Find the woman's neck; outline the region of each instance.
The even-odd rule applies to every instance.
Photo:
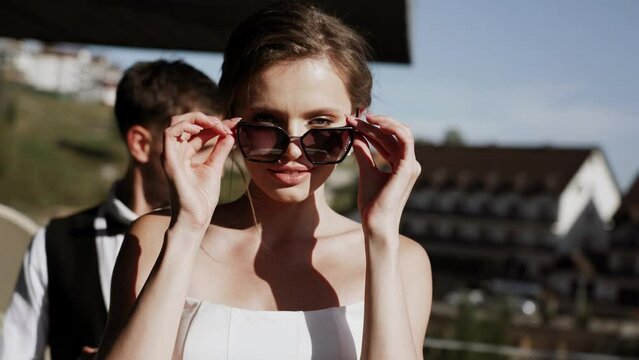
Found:
[[[275,249],[282,247],[290,247],[286,243],[291,242],[298,246],[307,247],[315,243],[317,239],[323,237],[332,228],[328,225],[337,215],[326,203],[323,186],[318,189],[301,202],[291,203],[285,203],[274,200],[254,186],[250,186],[250,197],[245,194],[239,201],[239,206],[246,210],[251,226],[257,226],[258,232],[261,236],[261,240],[268,248]],[[253,210],[255,215],[253,220]]]

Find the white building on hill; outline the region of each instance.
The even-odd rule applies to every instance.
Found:
[[[83,101],[98,101],[108,105],[114,105],[116,85],[122,75],[122,71],[103,57],[94,55],[89,50],[79,47],[61,47],[41,46],[33,42],[23,42],[15,40],[3,40],[2,49],[6,55],[5,61],[15,70],[14,79],[33,87],[38,90],[72,96]]]

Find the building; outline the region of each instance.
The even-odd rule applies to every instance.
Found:
[[[38,90],[71,96],[82,101],[97,101],[112,106],[114,102],[117,83],[122,75],[122,71],[103,57],[95,55],[85,48],[66,46],[47,46],[33,41],[28,42],[4,39],[0,47],[3,57],[5,71],[12,68],[11,80],[26,84]]]
[[[575,293],[574,277],[557,275],[552,272],[561,257],[583,249],[602,251],[608,247],[607,229],[621,201],[618,186],[603,154],[598,148],[508,147],[484,146],[440,146],[417,144],[416,156],[422,167],[422,173],[409,200],[401,222],[402,232],[422,243],[430,255],[434,276],[435,298],[440,300],[459,289],[482,289],[488,292],[517,294],[527,298],[541,298],[547,289],[561,293]]]
[[[639,317],[639,175],[625,195],[620,206],[613,217],[614,227],[610,232],[610,243],[607,251],[594,254],[598,261],[594,262],[597,273],[593,280],[593,300],[598,308],[609,308],[616,314],[622,316],[631,312]]]

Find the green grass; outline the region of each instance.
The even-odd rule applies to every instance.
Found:
[[[122,172],[126,161],[126,151],[117,131],[111,108],[100,104],[77,102],[69,98],[39,92],[11,83],[4,83],[2,93],[5,100],[0,111],[0,203],[13,207],[42,223],[50,216],[93,205],[101,200],[107,193],[113,179],[103,175],[105,167],[115,167],[118,174]]]

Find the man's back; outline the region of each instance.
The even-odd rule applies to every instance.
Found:
[[[125,232],[129,225],[137,216],[114,197],[113,192],[105,202],[97,206],[69,216],[54,219],[34,237],[27,252],[4,323],[3,343],[0,347],[0,360],[42,358],[45,345],[50,344],[52,359],[78,359],[84,346],[97,347],[106,321],[107,307],[105,300],[109,297],[111,272]]]
[[[168,204],[169,198],[168,185],[161,166],[161,158],[163,129],[170,125],[171,116],[198,110],[210,114],[219,114],[216,84],[203,73],[182,61],[159,61],[138,63],[126,71],[118,86],[114,110],[117,124],[129,154],[129,164],[123,178],[115,184],[108,198],[97,207],[66,217],[53,220],[33,238],[25,257],[15,290],[3,324],[4,331],[0,339],[0,360],[37,359],[42,358],[46,344],[50,345],[53,360],[78,358],[83,352],[92,353],[98,345],[109,308],[111,278],[117,255],[129,224],[140,215]]]
[[[81,354],[77,351],[85,346],[97,347],[107,318],[107,311],[100,285],[96,240],[96,236],[106,236],[113,238],[126,231],[126,224],[110,220],[110,216],[104,216],[98,206],[68,217],[55,219],[50,222],[46,230],[46,241],[47,265],[49,277],[48,291],[49,311],[49,342],[53,359],[75,359]],[[104,219],[112,224],[104,230],[96,229],[95,224],[97,218]],[[100,235],[98,231],[105,231]]]

